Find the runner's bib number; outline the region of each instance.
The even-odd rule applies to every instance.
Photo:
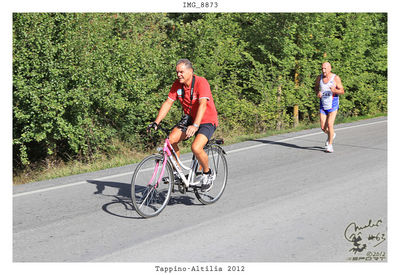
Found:
[[[332,109],[333,103],[333,94],[331,90],[331,87],[333,87],[336,85],[334,80],[335,76],[334,73],[328,82],[329,83],[325,83],[324,84],[323,79],[321,74],[320,85],[320,90],[322,94],[321,102],[322,104],[323,109],[326,110]]]
[[[322,106],[324,110],[328,110],[332,108],[333,99],[333,95],[332,91],[323,91],[322,94]]]

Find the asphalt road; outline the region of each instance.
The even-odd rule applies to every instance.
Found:
[[[132,208],[130,197],[130,179],[135,165],[128,166],[42,182],[32,183],[13,187],[13,262],[262,262],[338,262],[361,261],[387,261],[387,118],[384,117],[347,124],[336,125],[337,135],[334,144],[335,153],[330,154],[322,151],[326,136],[318,128],[225,146],[229,168],[228,185],[221,199],[216,204],[205,206],[199,203],[193,194],[183,195],[176,193],[164,211],[157,218],[141,219]]]

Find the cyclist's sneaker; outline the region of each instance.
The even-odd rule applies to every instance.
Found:
[[[332,144],[328,144],[327,149],[326,147],[326,152],[333,153],[334,152]]]
[[[327,148],[329,144],[329,134],[325,143],[325,148]],[[336,136],[336,134],[335,132],[333,138],[332,143],[335,138]]]
[[[203,177],[203,173],[201,172],[196,172],[194,181],[192,185],[195,186],[201,186],[202,179]]]
[[[210,169],[208,174],[203,174],[201,181],[201,191],[204,192],[209,191],[211,189],[213,182],[215,178],[215,176]]]

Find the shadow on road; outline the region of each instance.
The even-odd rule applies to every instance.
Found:
[[[253,140],[253,141],[262,143],[267,144],[278,145],[287,147],[291,148],[307,150],[324,151],[325,151],[325,148],[320,146],[301,146],[294,144],[282,142],[277,141],[261,140]]]
[[[94,194],[112,198],[112,200],[102,206],[103,211],[111,215],[123,218],[136,219],[142,219],[142,217],[139,217],[136,212],[132,203],[131,196],[131,185],[126,183],[110,181],[87,180],[87,182],[96,185],[96,190]],[[181,204],[186,205],[201,205],[194,203],[194,198],[187,195],[184,195],[178,192],[176,187],[175,191],[172,195],[168,203],[168,206]],[[107,195],[103,193],[106,187],[110,187],[118,189],[117,194],[115,195]]]
[[[106,186],[108,187],[112,187],[118,189],[118,191],[117,196],[130,198],[130,184],[123,183],[119,182],[108,181],[88,180],[87,181],[88,183],[95,184],[97,191],[93,193],[96,194],[103,194],[103,190],[104,191]]]

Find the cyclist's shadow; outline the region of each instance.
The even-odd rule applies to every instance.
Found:
[[[107,213],[111,215],[123,218],[136,219],[142,219],[142,217],[139,217],[134,208],[131,198],[131,185],[129,184],[118,182],[107,181],[87,180],[88,183],[95,184],[97,190],[93,193],[96,195],[101,195],[106,197],[110,197],[113,199],[109,202],[108,202],[102,206],[102,210]],[[194,198],[187,195],[181,194],[175,187],[175,191],[172,195],[169,201],[167,206],[182,204],[187,205],[196,205],[194,202]],[[103,193],[106,187],[118,188],[118,191],[116,195],[108,195]]]

